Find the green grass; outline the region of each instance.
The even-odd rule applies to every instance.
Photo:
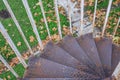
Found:
[[[1,78],[7,80],[16,80],[16,77],[9,71],[8,71],[4,72],[4,73],[0,75]],[[25,72],[24,66],[23,68],[22,64],[19,64],[17,65],[13,68],[17,74],[21,77],[24,75],[24,70]]]

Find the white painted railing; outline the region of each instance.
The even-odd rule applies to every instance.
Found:
[[[71,10],[72,12],[70,4],[70,0],[66,0],[68,1],[68,13],[69,21],[70,31],[71,35],[73,33],[72,26],[72,20],[71,17],[72,19],[71,14]]]
[[[40,6],[43,16],[45,23],[48,34],[49,38],[51,39],[49,28],[47,22],[44,10],[42,2],[42,0],[39,0],[40,4]]]
[[[95,0],[94,10],[93,21],[92,23],[93,29],[94,32],[95,20],[96,16],[97,4],[98,0]]]
[[[119,26],[120,21],[120,17],[119,16],[118,22],[113,32],[113,37],[115,37],[117,30]]]
[[[60,38],[61,40],[62,38],[62,34],[60,21],[59,13],[58,9],[58,5],[57,0],[54,0],[55,10],[56,16],[57,18],[58,30]]]
[[[0,78],[0,80],[4,80],[2,79]]]
[[[107,26],[108,19],[110,12],[111,7],[112,5],[112,1],[114,0],[109,0],[109,3],[106,15],[103,27],[102,32],[102,36],[103,38],[106,28],[106,24]]]
[[[80,25],[79,35],[82,35],[83,27],[84,15],[84,0],[81,0],[81,5],[80,3],[81,7],[80,5],[81,12],[81,16],[80,14],[81,18],[80,17],[81,20],[80,21],[81,27]]]
[[[0,59],[9,70],[13,73],[16,78],[20,77],[18,75],[13,69],[6,61],[0,54]]]
[[[39,34],[37,28],[36,24],[35,23],[31,12],[28,4],[27,0],[22,0],[24,6],[29,19],[31,23],[32,27],[37,39],[39,44],[41,48],[42,49],[43,49],[43,45]]]
[[[10,46],[17,56],[19,60],[23,65],[26,69],[27,67],[27,65],[25,61],[22,57],[22,56],[13,42],[6,30],[1,22],[0,23],[0,31],[1,33],[9,44]],[[42,51],[43,47],[42,41],[38,32],[37,27],[34,21],[32,14],[30,10],[29,4],[28,4],[27,0],[22,0],[22,2],[24,6],[29,19],[32,26],[34,32],[38,41],[39,45]],[[8,0],[1,0],[3,1],[11,16],[19,31],[22,37],[31,53],[33,54],[33,52],[30,46],[30,45],[27,40],[21,28],[21,27],[18,22],[11,8],[8,3]],[[58,8],[58,4],[57,1],[59,0],[54,0],[54,4],[56,16],[57,19],[58,31],[60,38],[61,40],[62,38],[62,32],[61,28],[60,19]],[[84,0],[81,0],[80,9],[81,13],[80,11],[81,15],[80,13],[81,18],[80,16],[80,21],[81,25],[78,30],[80,31],[78,31],[80,36],[81,35],[82,35],[83,28],[84,18]],[[108,8],[106,14],[105,21],[103,26],[102,35],[101,35],[103,38],[105,31],[108,20],[109,15],[112,3],[112,0],[109,0],[109,3]],[[48,35],[51,40],[51,35],[49,29],[49,28],[45,14],[44,9],[42,2],[42,0],[39,0],[40,4],[40,6],[44,20],[48,34]],[[70,32],[73,33],[72,27],[71,12],[72,11],[70,5],[70,0],[66,0],[68,1],[68,14],[70,26]],[[20,76],[9,66],[9,65],[0,54],[0,59],[15,76],[16,77]],[[92,25],[94,30],[95,18],[96,18],[97,2],[99,0],[95,0],[94,13]],[[113,36],[115,36],[117,30],[120,22],[120,18],[119,18],[118,22],[115,28],[115,31],[113,32]],[[35,53],[37,54],[40,52]]]
[[[23,65],[26,69],[27,67],[27,66],[26,62],[25,62],[17,48],[10,37],[3,25],[2,25],[0,21],[0,32],[1,32],[3,36],[6,40],[12,49],[15,53],[19,60]]]
[[[24,40],[31,53],[32,54],[33,54],[32,50],[24,34],[21,28],[21,27],[18,22],[14,14],[7,1],[8,0],[3,0],[4,3],[10,14],[13,20],[17,27],[19,31],[22,36],[22,37]]]

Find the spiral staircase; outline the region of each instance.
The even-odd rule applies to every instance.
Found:
[[[120,62],[119,64],[120,58],[120,47],[113,43],[112,39],[116,32],[117,31],[115,31],[113,36],[112,37],[108,37],[104,36],[107,22],[109,17],[110,9],[112,4],[112,0],[109,0],[109,3],[105,19],[105,24],[104,22],[102,33],[102,37],[101,35],[98,37],[94,36],[94,31],[93,31],[95,20],[96,10],[97,4],[97,0],[95,0],[95,9],[94,14],[93,23],[90,28],[91,28],[92,32],[87,31],[90,29],[84,30],[88,33],[83,34],[85,25],[84,22],[84,0],[81,0],[81,5],[80,10],[81,14],[77,23],[79,23],[77,31],[77,37],[74,36],[72,30],[73,30],[71,16],[71,12],[68,12],[68,14],[70,25],[70,34],[63,37],[62,36],[61,28],[58,9],[58,5],[57,0],[54,0],[55,10],[56,15],[57,19],[58,29],[58,33],[61,39],[60,41],[55,42],[51,40],[51,36],[43,8],[42,2],[43,1],[39,0],[46,27],[50,41],[45,45],[47,46],[43,47],[42,42],[42,41],[37,30],[36,25],[32,16],[27,0],[22,0],[22,1],[31,24],[34,32],[38,41],[38,43],[42,51],[37,51],[40,53],[36,55],[32,54],[28,61],[27,65],[25,61],[13,42],[9,35],[4,27],[0,21],[0,31],[8,43],[15,53],[19,60],[23,65],[26,69],[25,73],[23,78],[20,78],[10,65],[0,56],[0,59],[7,67],[18,79],[19,80],[120,80]],[[3,1],[9,12],[11,16],[27,46],[30,52],[33,53],[33,52],[23,32],[14,14],[11,9],[7,0],[3,0]],[[120,21],[120,17],[118,23],[118,24],[115,30],[118,30],[117,29]],[[67,7],[71,7],[68,4]]]
[[[119,47],[112,43],[112,39],[103,37],[93,38],[92,32],[88,34],[84,35],[81,36],[76,38],[71,35],[69,35],[65,36],[62,40],[56,43],[54,43],[51,41],[48,42],[41,55],[36,56],[32,56],[29,60],[28,65],[29,66],[26,71],[23,79],[21,80],[114,80],[114,78],[112,75],[113,72],[119,62],[120,58],[120,47]]]

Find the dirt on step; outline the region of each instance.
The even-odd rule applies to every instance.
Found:
[[[11,17],[8,11],[6,10],[1,10],[0,13],[0,17],[4,19],[10,18]]]

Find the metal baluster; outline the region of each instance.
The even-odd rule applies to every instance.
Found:
[[[7,1],[8,0],[3,0],[4,3],[10,14],[13,20],[16,25],[16,26],[22,37],[25,42],[25,43],[30,51],[32,55],[33,53],[33,52],[24,34],[16,18],[14,14]]]
[[[119,80],[120,68],[120,61],[119,63],[115,69],[112,75],[114,77],[115,77],[116,80]]]
[[[34,21],[32,14],[30,10],[30,8],[28,4],[27,0],[22,0],[24,6],[29,19],[32,26],[33,30],[35,34],[39,44],[42,50],[43,48],[43,46],[42,41],[38,32],[37,27]]]
[[[80,26],[79,35],[82,35],[83,30],[83,26],[84,14],[84,0],[81,0],[81,7],[80,5],[81,9],[81,13],[80,17],[81,15],[80,24],[81,22]]]
[[[70,0],[68,0],[68,15],[69,21],[70,31],[71,35],[73,33],[72,30],[72,22],[71,15],[71,11]]]
[[[105,31],[108,19],[111,7],[112,3],[113,0],[109,0],[109,3],[107,11],[105,20],[102,31],[102,38],[104,35]]]
[[[120,16],[117,24],[115,28],[113,34],[113,38],[116,34],[117,30],[119,26],[120,20]]]
[[[16,78],[20,77],[18,75],[13,69],[6,61],[0,54],[0,59],[9,70],[13,73]]]
[[[94,14],[92,26],[93,26],[93,30],[94,32],[95,20],[96,16],[97,4],[98,0],[95,0],[95,5],[94,10]]]
[[[10,46],[13,50],[17,56],[17,57],[21,63],[22,63],[25,68],[27,68],[27,64],[26,63],[22,57],[22,56],[13,42],[9,35],[4,27],[0,21],[0,31],[6,40],[9,44]]]
[[[58,6],[57,0],[54,0],[55,10],[56,15],[57,19],[58,30],[60,38],[61,39],[62,39],[62,35],[61,28],[60,19],[59,15]]]
[[[44,20],[48,34],[49,38],[51,39],[50,33],[48,25],[45,14],[42,2],[42,0],[39,0],[40,4],[40,6]]]

